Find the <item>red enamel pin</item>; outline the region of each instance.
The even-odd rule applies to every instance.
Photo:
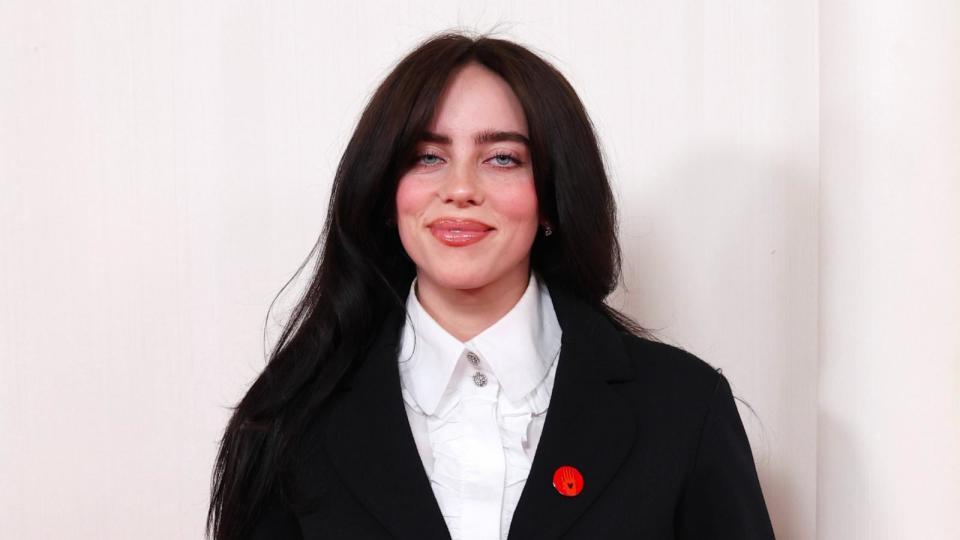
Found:
[[[584,483],[583,477],[579,470],[572,466],[566,465],[556,469],[553,478],[553,484],[556,490],[562,495],[571,497],[577,495],[582,491]]]

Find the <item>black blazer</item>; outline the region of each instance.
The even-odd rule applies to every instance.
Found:
[[[726,378],[699,358],[676,347],[618,332],[599,310],[553,286],[550,293],[562,331],[562,343],[551,400],[534,460],[511,524],[509,539],[769,539],[774,537],[749,445]],[[254,539],[450,539],[415,444],[401,397],[397,357],[403,313],[395,309],[374,344],[313,421],[294,462],[257,520]],[[570,464],[581,471],[585,483],[579,496],[563,496],[551,485],[555,469]]]

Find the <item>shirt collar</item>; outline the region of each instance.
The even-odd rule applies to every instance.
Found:
[[[400,368],[402,382],[424,412],[429,415],[435,412],[457,365],[469,350],[480,356],[481,365],[493,373],[507,397],[513,402],[519,403],[543,382],[560,349],[561,331],[548,290],[536,273],[531,270],[527,286],[522,296],[509,312],[472,339],[463,343],[438,324],[421,305],[415,293],[416,278],[412,281],[406,303],[407,317],[401,337]]]

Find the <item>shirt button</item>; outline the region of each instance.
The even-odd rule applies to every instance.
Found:
[[[472,365],[476,366],[478,365],[480,360],[479,357],[474,353],[469,351],[465,354],[467,359]]]
[[[487,378],[484,374],[480,372],[476,372],[473,376],[473,380],[476,385],[482,387],[487,383]]]

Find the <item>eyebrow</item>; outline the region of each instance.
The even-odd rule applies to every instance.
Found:
[[[528,138],[521,133],[513,131],[491,130],[485,130],[474,134],[474,143],[478,145],[496,142],[517,142],[529,147],[530,143]],[[419,141],[441,144],[451,144],[451,139],[448,135],[439,134],[428,131],[424,131],[419,138]]]

